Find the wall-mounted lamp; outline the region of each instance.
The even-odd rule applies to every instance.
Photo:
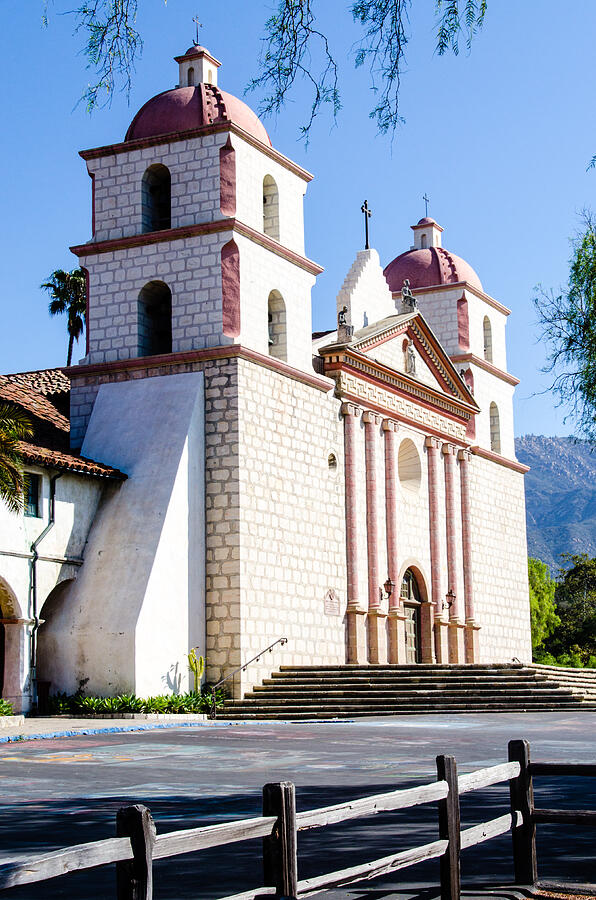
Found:
[[[453,605],[456,598],[456,593],[450,588],[446,595],[446,606],[449,610]]]
[[[383,598],[383,589],[385,594],[385,599],[389,600],[393,593],[394,588],[396,584],[388,577],[384,584],[382,589],[380,589],[382,598]]]

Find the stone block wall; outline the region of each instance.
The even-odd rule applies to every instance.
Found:
[[[531,662],[530,619],[528,585],[524,485],[522,474],[488,460],[473,455],[470,465],[470,494],[472,537],[472,555],[476,619],[481,628],[479,634],[480,662],[506,662],[516,657],[523,662]]]
[[[470,351],[482,359],[485,358],[484,347],[484,318],[488,317],[491,326],[492,346],[492,364],[503,371],[507,371],[506,340],[506,334],[507,316],[502,312],[471,293],[467,293],[470,340]]]
[[[474,379],[474,397],[481,410],[475,417],[476,425],[476,436],[473,442],[488,450],[491,450],[490,417],[490,405],[493,401],[498,408],[499,416],[501,447],[501,455],[515,460],[513,409],[513,399],[514,387],[508,383],[472,363],[471,367]]]
[[[303,202],[307,184],[305,180],[237,135],[231,135],[232,146],[236,152],[236,215],[239,220],[260,232],[264,232],[263,211],[263,182],[266,175],[272,176],[277,186],[279,221],[279,242],[300,255],[304,255],[304,227]]]
[[[142,178],[148,167],[159,163],[169,169],[171,177],[171,227],[176,228],[221,219],[220,207],[219,150],[227,141],[227,134],[221,133],[172,142],[91,159],[87,161],[88,172],[94,176],[95,210],[95,240],[100,241],[127,237],[142,233]]]

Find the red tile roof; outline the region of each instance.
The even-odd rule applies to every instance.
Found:
[[[85,475],[123,481],[127,476],[118,469],[72,453],[69,444],[70,420],[54,405],[59,403],[66,411],[70,386],[69,378],[59,369],[52,369],[6,375],[0,375],[0,399],[10,402],[22,408],[30,417],[35,430],[31,442],[20,442],[23,458],[27,462]]]
[[[91,476],[107,478],[113,480],[124,480],[128,477],[118,469],[99,463],[84,457],[47,448],[35,446],[21,441],[20,445],[24,460],[27,462],[78,473]]]

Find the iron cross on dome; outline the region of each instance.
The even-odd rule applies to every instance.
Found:
[[[367,200],[366,199],[361,207],[361,212],[363,213],[365,222],[365,248],[366,250],[370,249],[369,244],[369,220],[373,212],[369,209]]]

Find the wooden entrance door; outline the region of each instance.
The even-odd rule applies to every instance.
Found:
[[[414,605],[408,604],[404,606],[405,618],[406,663],[411,664],[420,662],[420,616],[418,604]]]
[[[400,597],[404,607],[405,623],[406,664],[421,663],[420,618],[420,594],[414,573],[408,569],[404,574],[400,590]]]

